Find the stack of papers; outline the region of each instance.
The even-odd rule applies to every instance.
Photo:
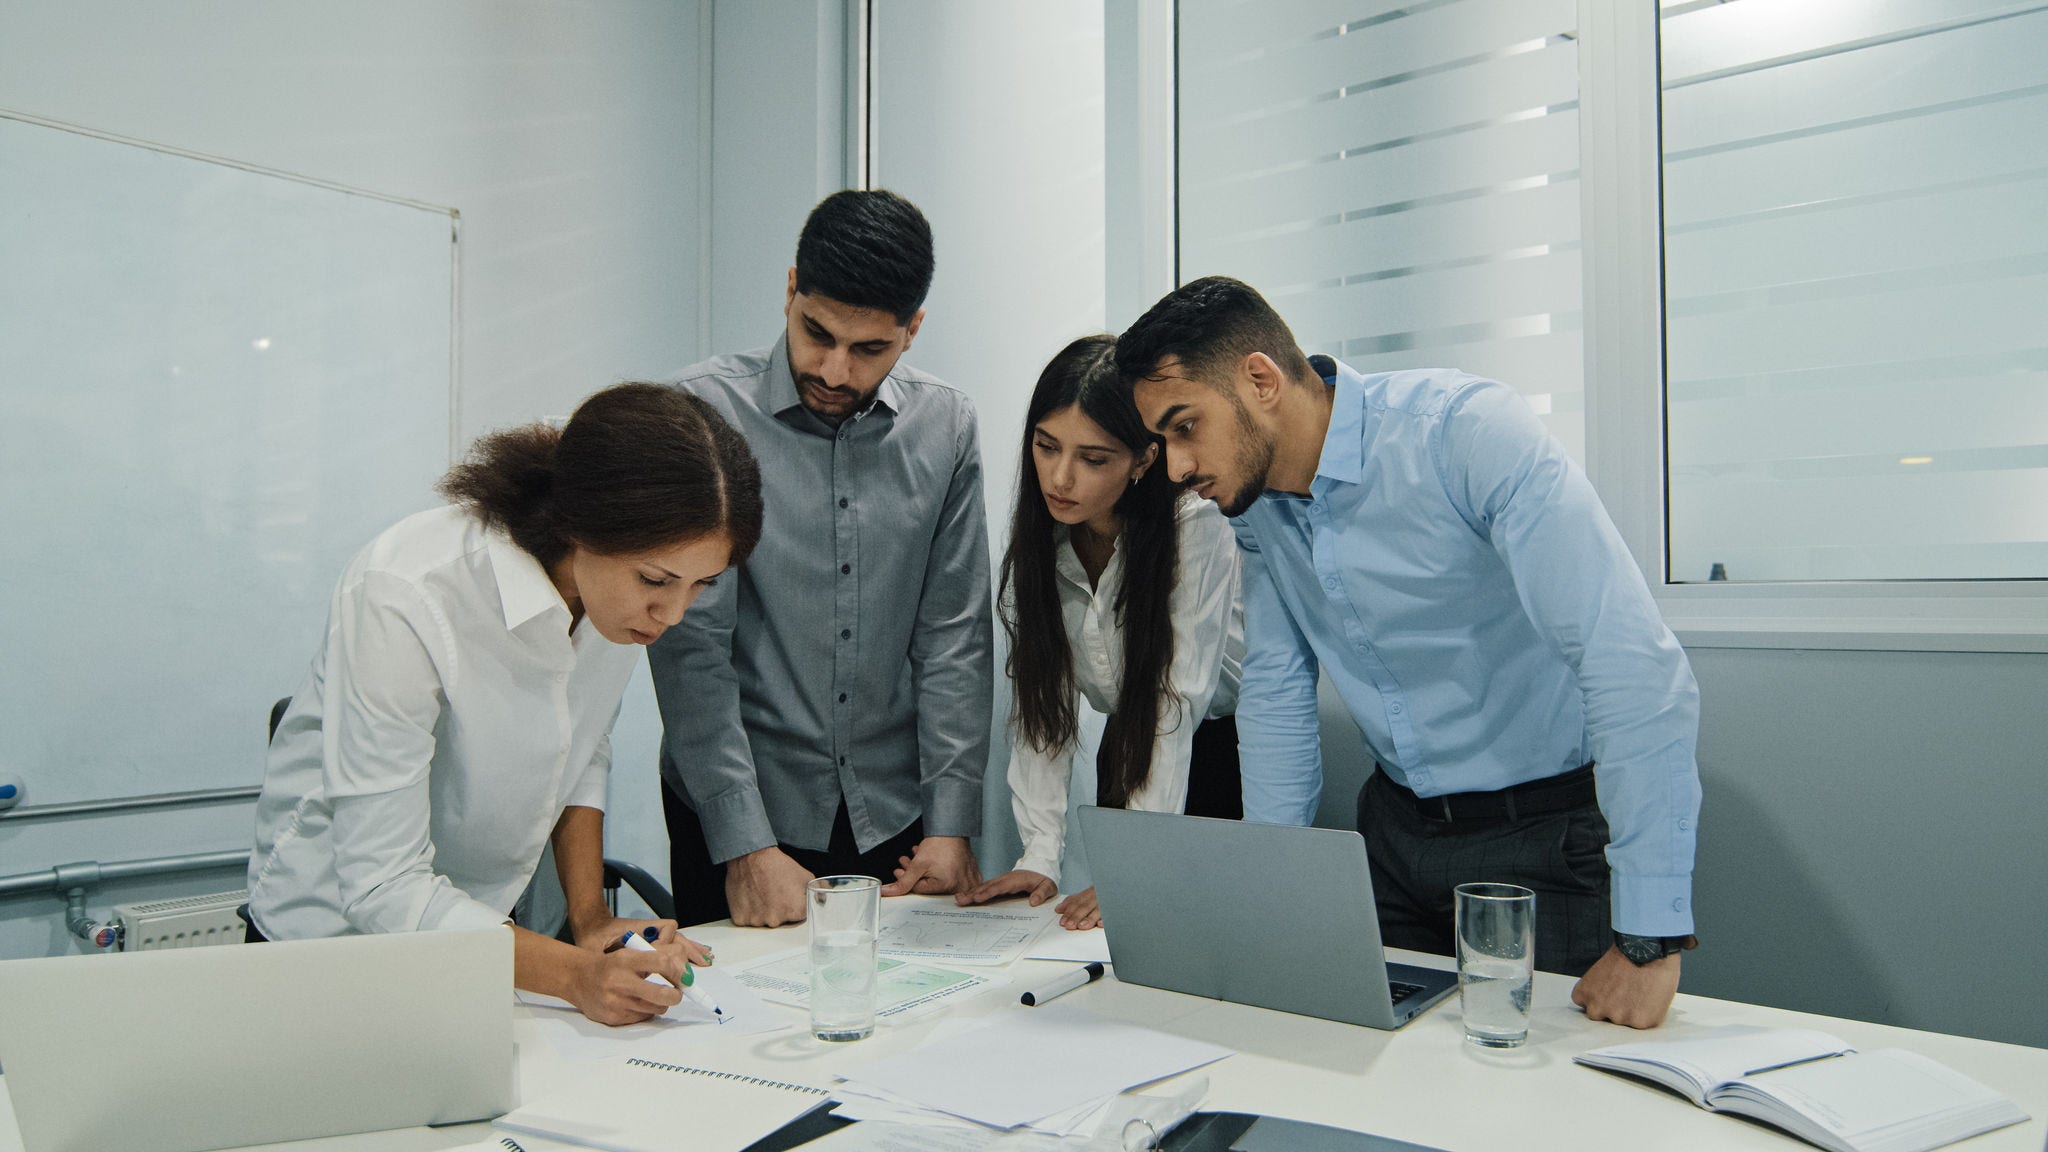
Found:
[[[853,1095],[882,1105],[909,1105],[999,1129],[1028,1126],[1054,1132],[1074,1131],[1102,1103],[1127,1089],[1185,1072],[1231,1055],[1229,1049],[1104,1018],[1070,1005],[1004,1011],[988,1024],[855,1069],[837,1094],[843,1102]]]

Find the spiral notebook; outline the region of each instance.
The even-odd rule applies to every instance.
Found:
[[[591,1064],[591,1074],[575,1089],[519,1108],[493,1121],[501,1129],[613,1152],[664,1152],[683,1147],[695,1152],[738,1152],[802,1115],[830,1103],[826,1090],[739,1074],[633,1058],[621,1058]]]

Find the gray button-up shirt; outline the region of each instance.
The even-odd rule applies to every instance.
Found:
[[[992,625],[989,558],[975,411],[966,395],[900,363],[884,379],[870,408],[835,428],[800,405],[783,341],[766,351],[712,358],[670,381],[708,400],[746,437],[761,466],[765,523],[760,544],[742,569],[724,575],[648,652],[664,724],[662,774],[700,816],[712,858],[720,862],[778,843],[824,850],[842,797],[860,850],[868,851],[923,817],[926,836],[970,836],[978,833],[992,709]]]

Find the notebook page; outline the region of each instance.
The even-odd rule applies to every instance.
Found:
[[[564,1090],[502,1116],[493,1125],[514,1134],[525,1133],[613,1152],[662,1152],[684,1146],[695,1152],[737,1152],[829,1099],[821,1090],[635,1059],[615,1059],[587,1065],[588,1072]]]
[[[1811,1030],[1766,1029],[1734,1025],[1715,1033],[1682,1040],[1636,1042],[1599,1049],[1581,1055],[1581,1062],[1608,1067],[1624,1066],[1628,1063],[1646,1063],[1672,1069],[1696,1085],[1696,1092],[1703,1093],[1752,1073],[1818,1057],[1853,1051],[1837,1037]]]
[[[1917,1126],[1929,1116],[2006,1105],[2014,1122],[2024,1117],[1996,1092],[1926,1057],[1895,1048],[1762,1073],[1729,1093],[1775,1102],[1814,1121],[1827,1131],[1852,1142],[1899,1126]],[[1939,1143],[1961,1137],[1953,1134]]]

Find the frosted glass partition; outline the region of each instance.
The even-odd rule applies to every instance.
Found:
[[[2048,578],[2048,4],[1949,0],[1738,0],[1731,3],[1665,3],[1661,15],[1667,316],[1670,574],[1673,582]]]
[[[1584,437],[1576,0],[1306,1],[1279,5],[1251,0],[1181,0],[1178,9],[1179,271],[1183,281],[1221,272],[1248,281],[1270,299],[1309,351],[1335,354],[1362,371],[1445,365],[1493,377],[1519,388],[1569,450],[1581,460]]]
[[[448,213],[0,116],[0,535],[6,558],[0,569],[0,769],[25,781],[31,804],[258,783],[269,703],[295,690],[319,641],[331,591],[348,558],[388,522],[438,502],[430,487],[449,461],[454,223]]]

